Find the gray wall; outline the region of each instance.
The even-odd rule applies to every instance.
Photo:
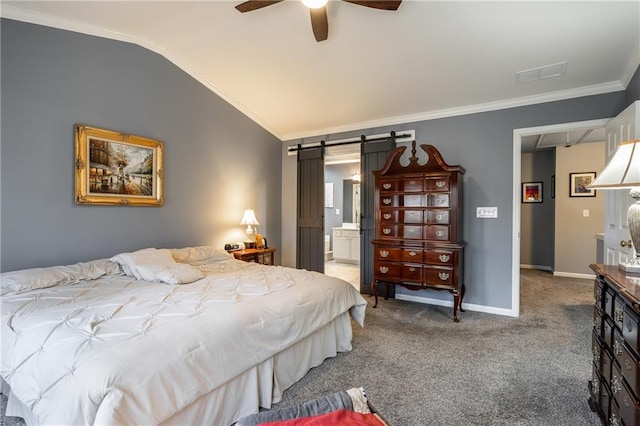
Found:
[[[552,177],[555,172],[555,150],[545,150],[538,152],[521,154],[521,182],[543,182],[542,203],[522,203],[521,198],[521,216],[520,265],[552,271],[554,268],[555,200],[552,196]]]
[[[221,247],[227,241],[244,241],[245,233],[239,223],[244,209],[253,207],[260,222],[259,230],[274,247],[281,247],[281,142],[191,77],[162,57],[136,45],[3,19],[1,23],[1,245],[1,271],[84,261],[150,246],[165,247],[210,244]],[[165,205],[159,208],[137,207],[74,206],[74,123],[80,123],[161,140],[165,143]]]
[[[636,71],[634,75],[627,88],[627,106],[631,104],[635,101],[640,99],[640,66]]]
[[[504,309],[511,309],[512,218],[515,201],[512,196],[513,174],[513,129],[614,117],[626,104],[626,92],[621,92],[468,115],[417,122],[331,135],[321,138],[328,141],[341,138],[375,134],[393,130],[398,131],[415,129],[417,142],[434,144],[449,164],[459,164],[466,168],[464,179],[464,238],[468,244],[465,250],[465,280],[467,288],[465,303]],[[295,158],[286,156],[286,147],[295,143],[317,142],[320,138],[288,141],[282,147],[283,159],[283,219],[289,210],[295,214]],[[475,219],[475,209],[480,206],[498,206],[498,219]],[[291,264],[292,258],[295,265],[295,236],[283,251],[283,264]],[[295,217],[283,221],[283,240],[295,232]],[[426,290],[408,294],[451,299]]]

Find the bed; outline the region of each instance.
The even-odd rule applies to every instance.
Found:
[[[0,284],[2,322],[1,331],[2,358],[0,368],[2,390],[9,398],[6,415],[23,417],[28,424],[203,424],[228,425],[280,400],[282,392],[327,358],[351,350],[352,319],[363,327],[366,302],[348,282],[315,272],[243,262],[214,247],[189,247],[170,250],[148,249],[84,263],[3,273]]]

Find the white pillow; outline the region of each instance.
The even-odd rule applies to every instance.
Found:
[[[171,249],[171,253],[176,262],[187,263],[193,265],[200,265],[223,260],[233,259],[233,255],[221,249],[211,246],[199,246],[195,247],[188,247],[177,249]]]
[[[170,284],[187,284],[202,279],[205,275],[198,269],[188,264],[180,264],[176,263],[176,265],[157,273],[156,277],[163,282]]]
[[[84,280],[93,280],[105,275],[110,275],[117,274],[119,271],[113,264],[106,259],[100,259],[88,262],[83,262],[65,266],[57,266],[42,268],[36,268],[7,272],[0,274],[0,294],[14,293],[18,293],[31,290],[69,284]]]
[[[158,272],[164,269],[174,266],[176,263],[168,249],[161,249],[149,248],[130,253],[121,253],[111,258],[110,260],[119,264],[127,275],[131,275],[140,280],[154,281]]]

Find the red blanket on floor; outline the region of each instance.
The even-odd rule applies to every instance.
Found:
[[[379,417],[372,413],[368,414],[362,414],[350,410],[340,409],[329,413],[311,417],[306,417],[276,422],[262,423],[263,426],[323,426],[330,425],[353,426],[387,426]]]

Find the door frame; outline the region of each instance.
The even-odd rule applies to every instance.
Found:
[[[521,180],[521,159],[522,137],[544,133],[549,133],[570,131],[582,129],[586,127],[605,127],[611,118],[601,119],[557,124],[515,129],[513,131],[513,178],[512,197],[513,201],[512,234],[512,301],[509,316],[518,317],[520,312],[520,248],[521,206],[520,202]]]

